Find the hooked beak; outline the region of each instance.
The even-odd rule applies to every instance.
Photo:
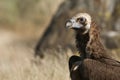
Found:
[[[65,25],[67,26],[65,27],[71,29],[72,27],[72,22],[69,20],[68,20]]]
[[[84,25],[82,25],[77,22],[76,21],[75,19],[71,19],[67,21],[66,24],[66,28],[73,29],[78,29],[82,27]]]

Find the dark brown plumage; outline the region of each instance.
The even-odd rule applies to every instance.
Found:
[[[88,14],[84,13],[81,13],[71,19],[75,19],[74,20],[70,20],[66,25],[66,26],[71,28],[75,30],[76,34],[76,46],[80,54],[80,58],[79,56],[72,56],[69,60],[69,67],[71,80],[120,80],[120,62],[117,61],[111,58],[105,49],[102,43],[101,43],[99,27],[94,23],[96,22],[92,22],[91,18]],[[85,18],[86,20],[81,23],[81,21],[77,21],[78,18]],[[82,23],[86,23],[86,25],[82,25]],[[89,25],[90,23],[90,27]]]

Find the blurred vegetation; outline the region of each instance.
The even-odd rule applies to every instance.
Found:
[[[24,33],[26,35],[33,33],[37,36],[38,35],[41,33],[41,34],[43,33],[39,31],[40,29],[43,30],[46,28],[51,18],[54,14],[55,10],[56,12],[57,6],[64,0],[0,0],[0,28],[4,28],[9,29],[13,31],[15,31],[21,34],[22,33]],[[54,1],[56,4],[53,5]],[[25,32],[28,31],[28,33]]]

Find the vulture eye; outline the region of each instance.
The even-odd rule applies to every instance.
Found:
[[[83,17],[76,19],[81,23],[83,23],[87,20]]]

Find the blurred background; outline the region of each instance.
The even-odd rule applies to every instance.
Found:
[[[101,30],[101,34],[102,40],[106,47],[110,55],[115,59],[120,61],[120,0],[0,0],[0,80],[57,80],[70,80],[69,76],[68,65],[68,60],[70,56],[77,53],[76,47],[75,49],[74,31],[65,29],[65,21],[74,15],[79,12],[86,12],[90,14],[96,23],[100,26]]]

